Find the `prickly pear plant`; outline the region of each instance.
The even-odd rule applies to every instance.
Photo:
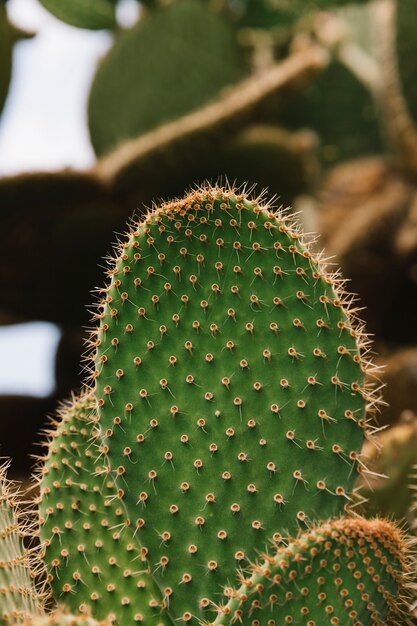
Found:
[[[36,562],[24,542],[25,537],[29,537],[30,529],[17,511],[16,494],[6,477],[6,466],[2,465],[0,469],[0,625],[4,624],[10,620],[21,619],[36,613],[42,613],[45,595],[35,585],[35,578],[37,574]]]
[[[227,588],[224,593],[230,598],[226,605],[218,608],[219,613],[214,626],[232,624],[239,620],[244,623],[271,624],[271,618],[276,626],[284,626],[288,624],[345,624],[346,620],[355,625],[370,624],[377,626],[399,622],[404,608],[397,598],[398,588],[405,585],[405,573],[410,569],[405,554],[407,540],[401,531],[385,521],[342,517],[309,529],[287,545],[277,546],[275,554],[267,555],[263,564],[252,566],[249,576],[241,576],[242,584],[239,589]]]
[[[117,26],[116,17],[116,0],[41,0],[41,4],[54,15],[59,19],[69,24],[82,28],[94,29],[92,30],[114,28]]]
[[[364,355],[368,342],[339,276],[326,273],[322,257],[315,255],[288,214],[236,190],[206,186],[155,209],[140,222],[132,224],[126,243],[121,244],[109,270],[110,284],[105,287],[97,315],[99,325],[90,338],[93,349],[91,377],[96,387],[67,409],[50,447],[43,471],[41,498],[42,530],[55,598],[100,618],[110,611],[119,622],[147,621],[212,619],[214,603],[222,597],[222,588],[234,582],[237,568],[255,560],[271,541],[307,529],[313,522],[340,514],[349,501],[357,470],[363,469],[359,454],[366,428],[365,405],[373,406],[376,400],[364,381],[369,365]]]
[[[24,621],[22,626],[110,626],[110,622],[106,621],[101,621],[99,622],[93,618],[86,616],[76,616],[67,614],[60,610],[59,610],[50,615],[40,616],[35,616]]]

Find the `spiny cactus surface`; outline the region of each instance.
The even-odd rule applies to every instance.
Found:
[[[130,525],[122,499],[122,489],[118,492],[108,471],[105,451],[98,444],[94,427],[95,419],[90,395],[84,394],[61,410],[60,421],[52,432],[52,438],[42,474],[41,507],[42,538],[45,542],[46,558],[55,599],[74,611],[94,615],[97,619],[112,618],[121,626],[140,622],[154,626],[165,626],[170,622],[161,612],[161,594],[149,574],[145,557],[140,548],[137,537]],[[89,626],[87,619],[79,623]]]
[[[98,621],[88,616],[78,615],[72,615],[64,613],[62,610],[56,610],[53,614],[42,616],[35,616],[24,621],[22,626],[111,626],[111,621]]]
[[[153,210],[142,222],[133,224],[128,238],[109,272],[111,279],[98,314],[100,324],[91,341],[96,349],[92,374],[95,381],[100,434],[116,486],[123,489],[122,500],[158,584],[169,603],[168,610],[173,619],[190,620],[217,599],[222,586],[235,578],[235,570],[286,531],[292,532],[314,520],[338,514],[343,509],[353,485],[366,422],[364,376],[366,365],[358,350],[363,335],[348,312],[349,302],[336,279],[325,273],[324,265],[310,250],[288,216],[233,190],[207,187]]]
[[[6,466],[2,465],[0,469],[0,624],[9,623],[10,619],[20,620],[35,613],[42,612],[44,596],[35,586],[36,569],[30,557],[30,553],[24,543],[24,538],[28,533],[28,528],[24,526],[17,510],[16,498],[10,485],[6,478]]]
[[[284,626],[288,624],[311,626],[351,624],[355,626],[385,626],[399,623],[404,609],[403,601],[410,564],[405,537],[399,529],[389,522],[377,519],[369,520],[351,517],[334,520],[322,524],[303,533],[286,545],[277,546],[275,554],[270,554],[262,564],[253,566],[248,576],[241,575],[242,585],[239,589],[227,588],[224,594],[231,599],[226,605],[218,607],[219,613],[214,626],[224,626],[238,622],[255,626]]]

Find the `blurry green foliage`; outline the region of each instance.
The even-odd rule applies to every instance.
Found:
[[[365,506],[366,515],[382,515],[389,516],[399,521],[403,521],[409,518],[412,499],[412,492],[409,487],[412,482],[413,469],[417,460],[417,422],[414,418],[410,423],[393,426],[382,435],[379,441],[380,452],[375,448],[372,453],[371,459],[367,463],[374,475],[370,475],[362,481],[361,495],[367,499]]]
[[[122,34],[99,67],[92,86],[89,104],[89,123],[92,142],[98,155],[105,153],[125,139],[132,138],[191,111],[215,98],[221,89],[236,82],[244,73],[243,63],[233,26],[223,14],[214,11],[198,0],[186,0],[166,8],[162,8],[149,13],[132,29]]]
[[[417,4],[416,0],[401,0],[397,2],[396,17],[396,31],[395,35],[398,69],[400,79],[403,93],[407,106],[408,111],[412,118],[415,124],[417,124]]]
[[[110,29],[116,27],[116,6],[117,0],[40,0],[43,6],[58,18],[63,21],[73,26],[95,30],[100,29]]]
[[[316,131],[321,139],[321,156],[324,163],[329,164],[346,159],[351,159],[364,154],[381,153],[382,145],[375,106],[371,95],[368,90],[352,72],[342,63],[334,61],[329,66],[317,79],[314,83],[290,104],[279,120],[283,124],[289,128],[295,129],[308,127]]]
[[[295,22],[302,16],[314,11],[321,10],[331,9],[335,7],[351,4],[352,0],[239,0],[230,2],[231,7],[238,11],[241,15],[242,24],[254,28],[268,28],[278,26],[287,26]],[[357,3],[364,4],[368,0],[356,0]]]

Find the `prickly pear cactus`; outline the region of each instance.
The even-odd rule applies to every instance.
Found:
[[[80,28],[97,29],[102,29],[115,28],[117,24],[116,17],[116,6],[117,0],[40,0],[42,5],[54,15],[58,18],[69,24]]]
[[[186,621],[210,616],[210,601],[219,598],[221,587],[234,579],[236,568],[252,560],[274,538],[341,512],[350,498],[366,424],[365,403],[373,400],[364,387],[365,363],[357,347],[364,343],[363,332],[354,319],[350,298],[345,296],[339,279],[326,273],[323,262],[310,249],[286,212],[274,212],[266,203],[230,189],[205,187],[153,210],[141,223],[134,223],[108,273],[111,278],[98,313],[99,326],[92,339],[95,349],[93,372],[98,414],[96,424],[113,480],[130,523],[148,559],[150,570],[165,599],[170,617]]]
[[[111,622],[107,621],[101,621],[99,622],[93,618],[86,616],[78,615],[80,616],[71,615],[67,614],[60,610],[58,610],[52,614],[45,616],[35,616],[26,620],[23,624],[23,626],[111,626]]]
[[[117,490],[108,468],[105,446],[99,445],[96,432],[97,417],[93,410],[91,396],[86,393],[62,409],[56,429],[51,430],[52,439],[49,446],[49,452],[42,470],[42,485],[40,499],[42,537],[45,541],[46,559],[49,564],[49,579],[56,599],[74,611],[93,615],[99,619],[110,618],[120,625],[141,622],[154,625],[163,626],[169,622],[160,614],[162,606],[161,594],[149,574],[144,552],[140,548],[137,535],[131,527],[123,501],[123,489]],[[88,626],[88,620],[80,623]]]
[[[324,623],[335,625],[347,624],[381,626],[400,623],[399,619],[404,618],[404,605],[398,602],[399,590],[404,591],[410,563],[406,538],[400,530],[389,522],[380,519],[368,520],[360,518],[340,518],[322,524],[303,533],[286,545],[277,546],[275,554],[269,554],[263,563],[252,567],[248,575],[241,574],[242,585],[239,589],[227,588],[224,594],[230,598],[226,605],[217,607],[219,613],[214,626],[231,624],[238,622],[266,625],[284,626],[288,624],[303,624],[309,626],[317,626]]]
[[[122,33],[101,63],[93,82],[89,99],[89,123],[91,139],[97,155],[106,153],[126,139],[132,139],[167,122],[193,111],[217,97],[221,91],[241,79],[245,73],[234,27],[209,3],[192,0],[182,0],[165,8],[159,8],[143,17],[134,28]]]
[[[415,78],[417,67],[417,48],[415,35],[417,26],[417,4],[411,0],[397,0],[395,14],[395,39],[399,77],[402,87],[403,94],[407,105],[407,108],[415,126],[417,126],[417,88]]]
[[[27,548],[24,544],[24,539],[30,532],[28,525],[23,522],[17,511],[16,497],[6,476],[7,467],[3,465],[0,469],[0,624],[10,623],[11,619],[20,620],[37,612],[42,614],[44,601],[44,595],[35,585],[35,577],[38,572]]]

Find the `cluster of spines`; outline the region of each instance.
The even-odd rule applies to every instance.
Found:
[[[416,577],[411,568],[416,565],[411,555],[409,542],[399,528],[389,522],[379,519],[367,520],[357,517],[346,517],[325,522],[277,545],[274,553],[265,555],[263,563],[252,565],[248,573],[240,572],[241,587],[225,587],[226,602],[215,607],[219,615],[212,626],[225,626],[238,622],[258,626],[285,626],[289,624],[311,626],[318,626],[323,623],[339,626],[348,622],[354,626],[383,626],[399,624],[406,616],[406,610],[410,596],[408,576]]]
[[[206,571],[218,587],[223,576],[231,577],[234,568],[252,556],[256,543],[261,550],[271,536],[340,511],[343,504],[322,505],[323,493],[333,500],[349,501],[350,478],[334,483],[339,469],[332,459],[340,459],[349,468],[365,469],[359,455],[362,434],[369,435],[364,407],[375,408],[376,396],[363,382],[364,373],[371,370],[365,355],[369,345],[362,326],[356,319],[357,309],[338,276],[326,274],[324,258],[314,254],[287,212],[275,211],[232,190],[206,187],[154,210],[139,224],[133,224],[126,243],[121,243],[108,271],[111,282],[103,291],[96,318],[99,326],[91,335],[91,377],[95,384],[102,450],[107,456],[116,485],[127,481],[133,491],[125,505],[150,560],[151,570],[173,605],[180,589],[191,596],[195,591],[195,571]],[[323,385],[330,387],[329,397],[357,398],[336,414],[318,401]],[[273,489],[267,525],[263,518],[265,479],[258,480],[263,463]],[[329,359],[320,339],[334,332],[336,356]],[[359,430],[352,443],[344,441],[343,422],[355,423]],[[325,447],[328,461],[304,463],[303,453],[322,452]],[[339,372],[347,361],[357,368],[355,378],[347,382]],[[182,546],[176,536],[185,516],[189,542]],[[295,339],[282,351],[279,342],[293,332]],[[199,609],[179,611],[184,621],[189,621]],[[277,392],[264,407],[261,399],[270,396],[273,381]],[[316,292],[321,284],[323,289],[313,316]],[[306,492],[314,496],[311,504],[302,505]],[[209,604],[206,594],[200,597],[200,610]],[[271,441],[280,446],[271,457]],[[224,511],[221,525],[216,510]],[[177,576],[168,575],[175,565]],[[310,346],[310,334],[317,340]]]
[[[38,557],[38,549],[29,547],[24,543],[33,539],[34,527],[29,517],[25,517],[20,510],[24,503],[18,501],[18,493],[11,483],[6,479],[7,465],[3,465],[0,469],[0,621],[20,620],[36,613],[42,614],[46,600],[45,589],[42,584],[43,566],[42,561]]]

